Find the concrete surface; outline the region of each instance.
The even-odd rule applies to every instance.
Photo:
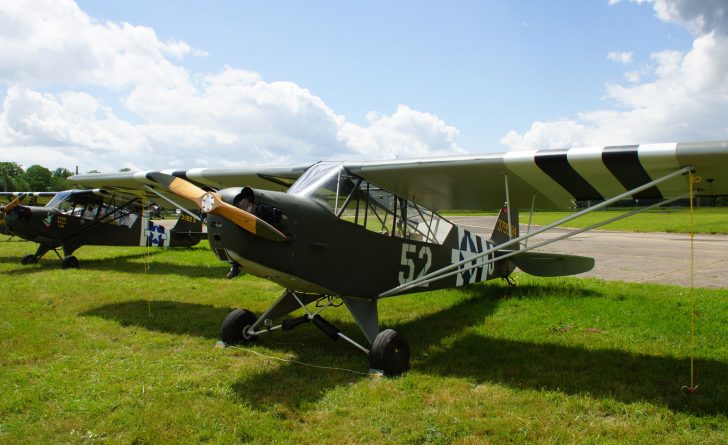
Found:
[[[564,253],[594,257],[597,263],[592,271],[577,276],[580,277],[596,277],[608,280],[618,280],[676,285],[689,287],[691,278],[690,271],[690,236],[683,234],[659,233],[634,233],[597,230],[577,235],[537,249],[541,251]],[[728,288],[728,235],[694,235],[695,287],[718,288]],[[449,220],[479,234],[490,237],[496,217],[470,216],[451,216]],[[567,232],[567,230],[558,228],[547,233],[535,236],[528,241],[531,245]],[[522,235],[526,233],[526,226],[521,224],[520,229]]]

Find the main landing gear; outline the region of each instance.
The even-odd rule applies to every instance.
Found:
[[[62,269],[79,269],[79,260],[74,256],[69,253],[64,257],[61,256],[56,248],[41,244],[35,254],[29,254],[22,257],[21,262],[22,265],[28,265],[37,264],[40,259],[48,252],[52,250],[58,257],[61,261],[61,265]],[[67,252],[64,247],[64,252]]]
[[[298,293],[288,290],[259,318],[246,309],[235,309],[226,316],[221,327],[221,339],[226,344],[246,344],[253,341],[260,335],[278,330],[289,330],[306,323],[311,322],[334,341],[341,339],[368,355],[370,372],[392,377],[400,375],[409,370],[410,347],[402,335],[389,328],[377,333],[376,300],[355,300],[343,299],[367,338],[371,343],[371,349],[368,349],[342,333],[334,326],[320,315],[325,309],[340,305],[338,297],[333,297]],[[294,311],[302,307],[306,313],[299,317],[286,319],[275,325],[273,321]],[[309,310],[308,305],[315,302],[317,311],[313,312]]]
[[[68,268],[78,269],[79,267],[79,261],[75,256],[71,255],[68,255],[63,258],[62,263],[62,269],[70,269]]]

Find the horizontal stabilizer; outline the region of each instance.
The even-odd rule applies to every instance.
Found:
[[[513,256],[508,259],[523,271],[531,275],[546,277],[550,277],[572,275],[583,273],[592,269],[595,263],[594,259],[590,257],[555,253],[537,252],[524,252]]]

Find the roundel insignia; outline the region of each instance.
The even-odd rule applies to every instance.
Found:
[[[212,209],[214,205],[215,201],[213,194],[209,193],[208,193],[203,196],[201,206],[201,210],[206,213],[210,212]]]

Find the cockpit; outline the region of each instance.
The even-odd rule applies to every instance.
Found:
[[[328,207],[338,218],[387,236],[393,236],[442,245],[453,226],[446,219],[408,199],[390,193],[347,171],[341,162],[321,162],[312,166],[289,188],[287,193],[316,200]]]
[[[138,215],[127,206],[116,206],[113,202],[108,203],[98,194],[104,191],[90,190],[67,190],[57,193],[44,207],[54,209],[63,214],[73,216],[91,221],[103,218],[106,222],[118,225],[122,225],[130,227],[136,222]]]

